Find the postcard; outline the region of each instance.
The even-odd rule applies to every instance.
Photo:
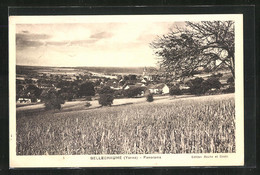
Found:
[[[191,15],[90,15],[50,16],[46,15],[36,16],[9,16],[9,118],[10,168],[50,167],[113,167],[212,166],[244,166],[244,139],[243,38],[243,14],[193,14]]]

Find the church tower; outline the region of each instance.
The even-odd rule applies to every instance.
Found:
[[[143,77],[147,75],[147,71],[146,66],[143,71]]]

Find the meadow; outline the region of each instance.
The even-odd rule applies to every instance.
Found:
[[[151,103],[147,102],[123,106],[105,107],[88,110],[58,111],[44,111],[31,113],[21,112],[17,111],[16,130],[17,133],[16,144],[17,155],[67,155],[112,154],[171,154],[194,153],[233,153],[236,151],[235,138],[235,109],[234,96],[233,95],[227,95],[178,99],[167,99],[155,101]]]

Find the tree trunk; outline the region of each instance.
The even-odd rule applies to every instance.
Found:
[[[230,67],[233,78],[235,79],[235,67],[234,56],[231,56],[230,59]]]

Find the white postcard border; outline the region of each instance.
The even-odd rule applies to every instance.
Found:
[[[243,14],[214,14],[216,15],[203,14],[199,15],[127,15],[83,16],[10,16],[9,19],[9,118],[10,168],[49,167],[145,167],[168,166],[244,166],[244,84],[243,80],[244,76],[243,65]],[[16,57],[16,41],[15,43],[16,24],[70,23],[103,22],[125,22],[138,21],[142,22],[143,20],[156,22],[173,21],[173,22],[180,21],[226,20],[235,20],[235,56],[236,60],[235,69],[236,78],[235,83],[235,104],[236,126],[236,153],[232,153],[224,154],[220,153],[208,154],[150,154],[144,155],[140,154],[122,155],[55,155],[29,156],[16,156],[16,104],[15,99]]]

